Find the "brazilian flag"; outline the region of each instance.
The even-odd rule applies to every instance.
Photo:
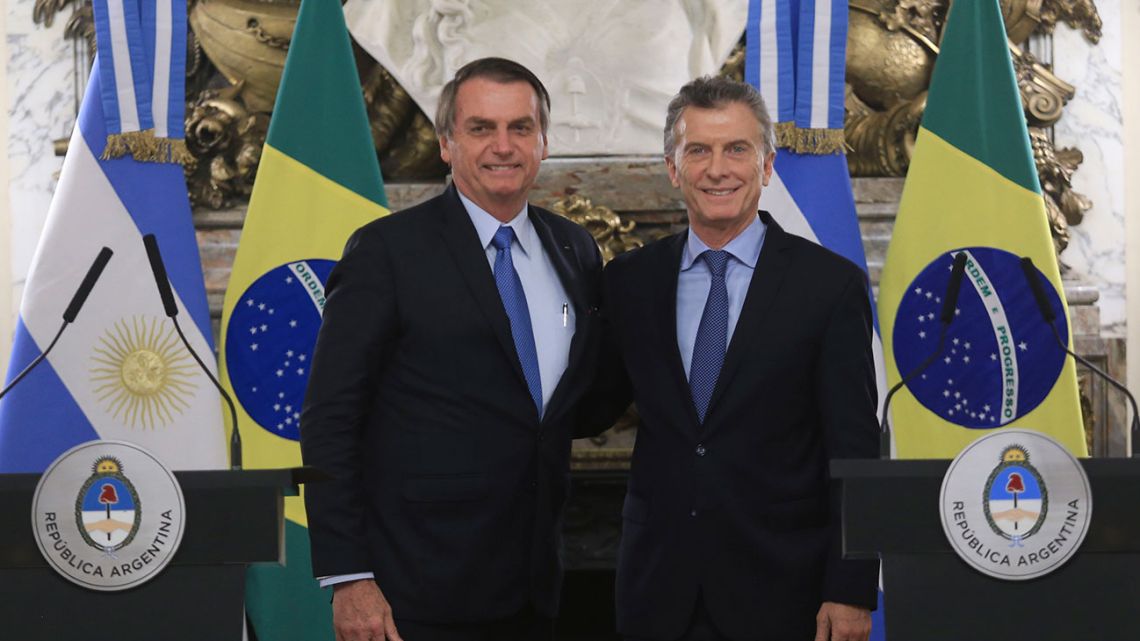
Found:
[[[299,418],[312,355],[324,303],[324,284],[349,235],[360,226],[388,212],[380,170],[370,134],[364,103],[340,2],[305,0],[301,5],[223,307],[221,347],[221,378],[237,401],[246,468],[280,468],[300,465]],[[311,574],[307,521],[302,497],[286,498],[285,566],[269,565],[251,568],[247,580],[247,611],[259,641],[316,641],[333,638],[329,594],[321,590]]]
[[[898,458],[951,458],[975,439],[999,429],[1013,427],[1036,430],[1054,437],[1077,456],[1087,455],[1074,364],[1065,355],[1039,311],[1018,260],[1029,256],[1045,289],[1062,341],[1071,344],[1068,316],[1042,194],[997,0],[954,0],[947,21],[881,281],[878,300],[889,382],[892,386],[935,352],[941,330],[939,318],[954,256],[966,253],[966,273],[939,358],[895,397],[892,407],[895,453]]]

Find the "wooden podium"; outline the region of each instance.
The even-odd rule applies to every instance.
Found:
[[[944,534],[939,513],[939,493],[949,460],[836,460],[831,462],[831,475],[841,486],[844,555],[853,558],[882,557],[886,641],[1007,641],[1018,638],[1039,641],[1120,641],[1140,638],[1140,459],[1087,459],[1082,461],[1092,489],[1092,515],[1087,536],[1078,552],[1066,564],[1045,577],[1021,582],[996,580],[971,568],[954,553]]]
[[[0,638],[24,641],[157,641],[238,641],[242,640],[245,569],[249,563],[283,562],[284,496],[297,496],[297,485],[311,479],[311,469],[176,472],[186,503],[186,523],[182,542],[171,562],[156,578],[136,588],[117,592],[98,592],[76,586],[48,566],[34,541],[31,524],[31,504],[39,474],[0,474],[0,511],[6,523],[0,530]]]

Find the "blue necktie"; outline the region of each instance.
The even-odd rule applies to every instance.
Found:
[[[512,336],[528,388],[540,415],[542,415],[543,397],[538,359],[532,324],[525,292],[512,260],[511,245],[516,236],[512,227],[502,226],[496,231],[491,243],[497,250],[494,266],[494,278],[509,320]]]
[[[724,250],[707,250],[701,254],[711,273],[711,285],[696,336],[691,362],[689,380],[692,398],[700,420],[703,425],[724,360],[727,347],[729,309],[725,273],[729,254]]]

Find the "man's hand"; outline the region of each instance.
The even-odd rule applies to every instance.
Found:
[[[333,624],[337,641],[402,641],[397,631],[393,620],[391,607],[375,582],[370,579],[366,579],[333,585],[334,593],[332,605],[333,613]]]
[[[824,602],[817,615],[817,628],[814,641],[868,641],[871,629],[871,619],[869,610],[860,607],[832,602]]]

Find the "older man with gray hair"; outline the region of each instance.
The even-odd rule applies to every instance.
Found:
[[[841,559],[838,500],[829,484],[828,460],[838,458],[872,458],[878,455],[871,316],[866,275],[856,265],[818,245],[785,232],[758,204],[771,176],[775,154],[772,124],[760,95],[750,85],[706,76],[684,86],[669,105],[665,135],[665,161],[672,184],[682,192],[690,229],[614,259],[606,268],[603,283],[609,337],[618,355],[598,383],[610,409],[635,401],[641,419],[624,507],[617,584],[618,631],[628,639],[666,641],[683,640],[866,641],[870,631],[869,611],[876,603],[877,562]]]

